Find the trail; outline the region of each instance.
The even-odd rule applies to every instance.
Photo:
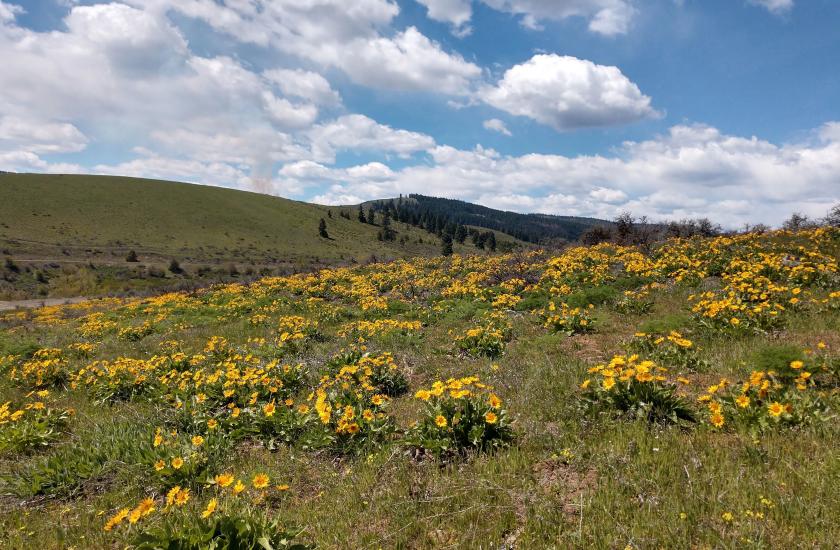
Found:
[[[0,311],[5,311],[18,309],[37,308],[47,306],[59,305],[77,303],[83,302],[92,299],[88,297],[74,297],[70,298],[49,298],[9,301],[0,301]]]

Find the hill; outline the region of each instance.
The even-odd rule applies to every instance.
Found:
[[[373,256],[382,260],[441,254],[441,241],[408,224],[393,223],[393,240],[379,240],[380,226],[358,222],[355,209],[315,205],[256,193],[176,182],[121,177],[76,175],[6,174],[0,174],[0,251],[27,274],[7,268],[0,283],[0,298],[21,298],[36,295],[62,296],[101,291],[110,292],[183,283],[183,274],[165,271],[173,258],[191,275],[207,274],[217,279],[229,278],[230,272],[281,273],[365,261]],[[64,273],[72,266],[99,266],[97,273]],[[127,264],[126,257],[132,249],[139,256],[139,266]],[[328,238],[319,236],[319,219],[325,219]],[[456,244],[454,252],[469,252],[471,247]],[[146,268],[138,278],[137,267]],[[512,244],[515,239],[500,237]]]
[[[835,548],[840,535],[840,457],[840,229],[672,239],[652,247],[604,245],[547,253],[425,258],[336,269],[146,298],[108,299],[0,315],[0,548],[237,548],[555,549]]]
[[[610,226],[611,222],[594,218],[543,214],[523,214],[515,212],[499,210],[459,200],[431,197],[412,193],[406,198],[389,199],[370,202],[380,208],[389,208],[393,210],[395,219],[434,231],[439,231],[449,225],[461,225],[489,229],[505,233],[523,241],[539,244],[548,244],[560,241],[575,241],[588,229],[594,226]]]

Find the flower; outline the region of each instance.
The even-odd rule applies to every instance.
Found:
[[[488,402],[491,407],[495,409],[497,409],[501,406],[502,402],[500,398],[496,395],[492,393],[491,393],[489,397],[488,398]]]
[[[768,407],[769,416],[778,417],[784,412],[785,408],[784,406],[777,402],[772,402]]]
[[[181,468],[184,464],[184,460],[180,457],[175,457],[171,462],[172,467],[177,470]]]
[[[448,423],[446,418],[445,417],[441,415],[437,415],[435,419],[435,424],[440,428],[444,428],[446,427]]]
[[[615,385],[615,381],[612,377],[608,377],[603,380],[602,383],[603,388],[608,391],[612,389]]]
[[[733,514],[730,512],[724,512],[721,517],[726,522],[731,522],[733,519]]]
[[[168,492],[166,496],[166,505],[171,506],[174,502],[176,497],[181,490],[181,486],[177,485],[175,487],[171,488]]]
[[[207,506],[201,515],[202,518],[206,518],[213,514],[217,507],[218,503],[217,498],[213,498],[208,502]]]
[[[491,411],[489,411],[484,415],[485,421],[489,424],[494,424],[497,422],[498,418],[496,414]]]
[[[208,429],[212,430],[216,428],[218,426],[218,422],[214,419],[210,418],[207,422]]]
[[[725,421],[723,416],[719,413],[715,413],[710,417],[710,421],[716,428],[720,428],[724,425]]]
[[[164,460],[160,458],[154,465],[155,471],[159,471],[164,469],[166,465]]]
[[[190,497],[190,489],[181,489],[175,496],[174,501],[177,506],[183,506],[189,501]]]
[[[271,402],[263,406],[263,412],[266,417],[270,417],[274,415],[276,408],[274,401]]]
[[[258,473],[253,477],[252,481],[252,485],[257,489],[262,489],[268,486],[270,481],[269,476],[263,473]]]
[[[199,435],[197,435],[192,437],[191,441],[193,445],[197,447],[202,445],[205,441],[203,437]]]
[[[742,408],[747,408],[750,404],[750,399],[748,396],[741,394],[735,401],[738,406]]]
[[[245,490],[245,486],[241,480],[237,480],[237,481],[233,488],[232,487],[232,492],[236,495],[240,494],[241,492]]]
[[[235,479],[233,475],[228,473],[223,473],[215,476],[214,481],[221,487],[225,488],[231,485]]]
[[[790,363],[790,367],[793,369],[801,369],[804,365],[803,361],[799,360],[795,360]]]
[[[111,531],[114,527],[118,525],[129,515],[130,511],[127,507],[120,510],[105,523],[104,530],[107,531]]]

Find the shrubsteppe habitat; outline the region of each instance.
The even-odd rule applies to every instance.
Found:
[[[421,232],[439,253],[213,284],[174,292],[94,298],[78,303],[0,313],[0,537],[5,547],[79,548],[540,547],[825,547],[840,539],[836,520],[840,512],[840,408],[840,228],[791,219],[788,229],[723,234],[707,221],[643,227],[626,216],[580,235],[600,242],[543,249],[494,233],[493,242],[514,242],[516,250],[503,252],[461,244],[465,254],[452,254],[459,231],[403,225],[377,247]],[[344,218],[335,207],[335,218],[374,234],[370,222]],[[367,211],[382,220],[400,200]],[[329,244],[313,223],[309,232]]]
[[[0,0],[0,550],[840,550],[840,0]]]

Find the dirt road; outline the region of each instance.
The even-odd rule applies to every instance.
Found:
[[[86,297],[74,297],[72,298],[50,298],[26,300],[8,301],[0,301],[0,311],[5,311],[17,309],[37,308],[40,307],[84,302],[90,299]]]

